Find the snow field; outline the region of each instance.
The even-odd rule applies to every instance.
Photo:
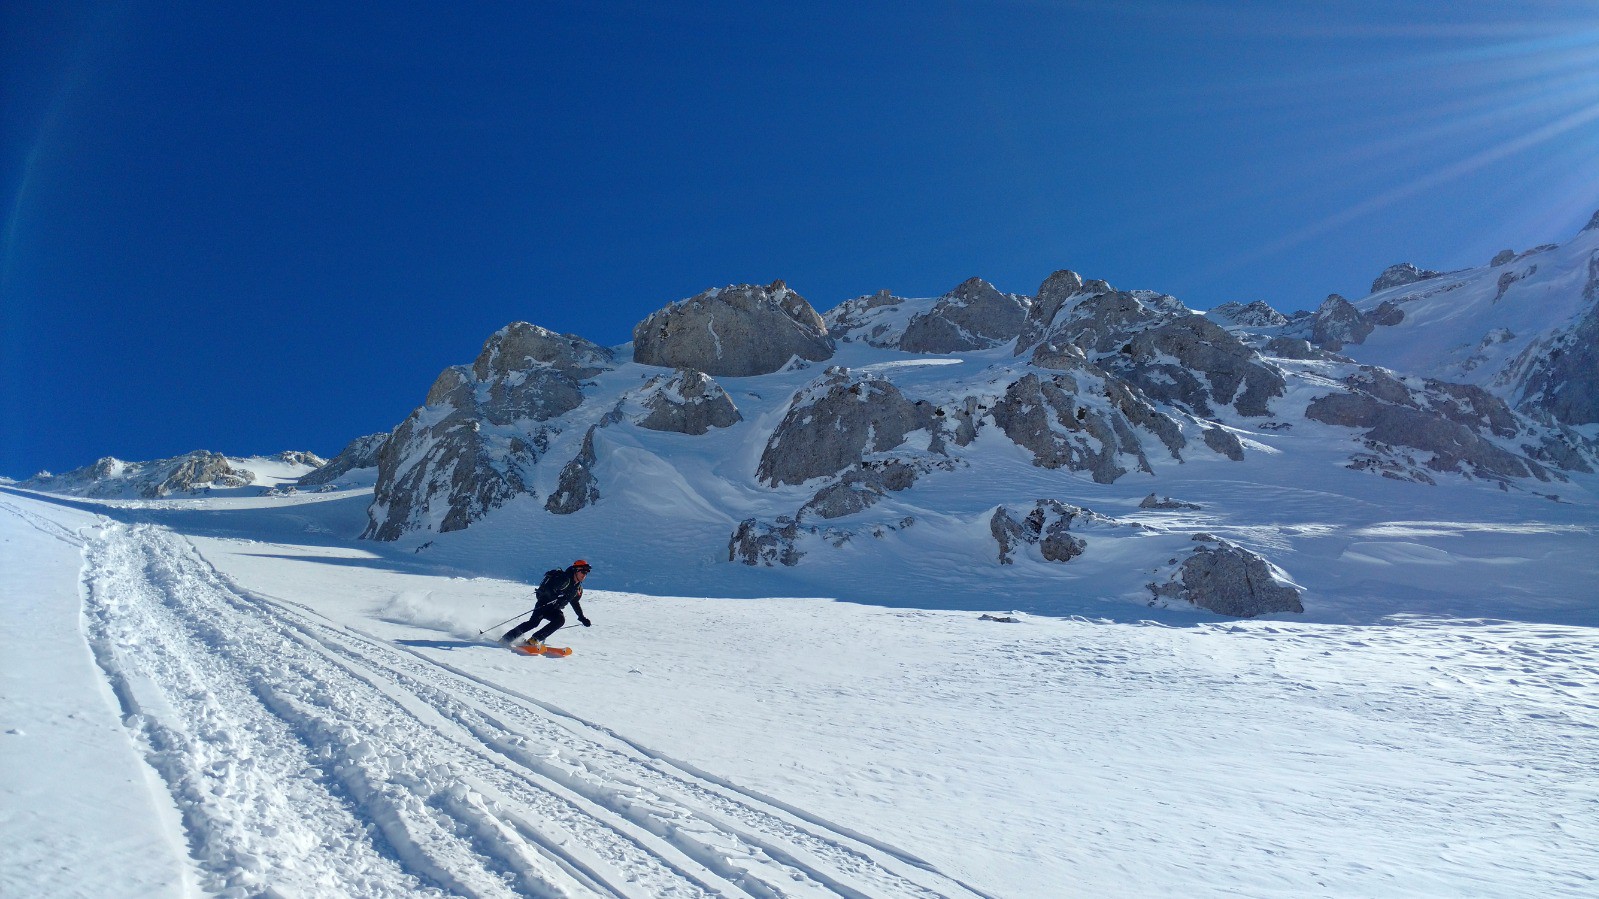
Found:
[[[577,652],[568,659],[523,658],[476,639],[477,631],[530,606],[528,582],[462,576],[414,554],[378,554],[331,538],[349,501],[188,511],[155,504],[105,519],[61,501],[8,494],[0,500],[0,547],[25,546],[31,568],[6,567],[6,595],[45,598],[5,631],[6,682],[0,747],[46,779],[29,791],[1,775],[0,893],[53,895],[61,870],[84,871],[81,895],[189,895],[1032,896],[1089,895],[1284,896],[1592,896],[1599,825],[1599,637],[1591,628],[1551,623],[1411,616],[1354,625],[1312,621],[1204,622],[1151,609],[1164,622],[1017,615],[1018,623],[981,622],[975,612],[870,606],[816,599],[704,599],[591,589],[583,602],[596,627],[557,635]],[[1438,569],[1461,579],[1462,558],[1489,559],[1480,545],[1437,555],[1478,529],[1507,556],[1536,548],[1568,550],[1589,532],[1560,522],[1392,520],[1353,530],[1302,513],[1325,507],[1311,493],[1278,524],[1329,558],[1365,557],[1361,577]],[[100,722],[98,736],[38,705],[52,687]],[[144,853],[105,867],[112,832]],[[143,778],[110,778],[117,755]]]

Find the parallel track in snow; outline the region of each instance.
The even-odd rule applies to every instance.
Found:
[[[707,896],[980,897],[985,895],[908,853],[659,754],[603,726],[354,629],[331,623],[303,605],[246,591],[216,570],[181,536],[155,525],[110,525],[85,548],[85,610],[91,647],[117,693],[136,740],[175,798],[204,888],[225,894],[263,894],[688,897]]]

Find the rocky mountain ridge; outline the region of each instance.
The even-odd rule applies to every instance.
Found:
[[[1599,447],[1576,423],[1588,385],[1579,369],[1599,287],[1577,289],[1587,320],[1551,322],[1538,346],[1564,345],[1573,364],[1527,363],[1510,400],[1502,380],[1479,384],[1367,363],[1360,353],[1434,304],[1495,289],[1510,257],[1482,270],[1442,273],[1401,265],[1384,272],[1373,295],[1355,303],[1335,295],[1314,312],[1285,315],[1260,302],[1197,313],[1167,294],[1116,288],[1063,269],[1030,294],[1007,294],[974,277],[936,298],[905,298],[886,291],[849,300],[823,315],[784,283],[720,287],[668,305],[638,324],[632,345],[610,348],[520,322],[491,335],[474,363],[445,370],[420,406],[382,442],[367,538],[424,545],[502,515],[536,531],[574,526],[627,531],[642,509],[659,521],[644,539],[679,540],[694,557],[728,563],[804,570],[885,552],[887,546],[959,546],[968,564],[1021,565],[1046,581],[1140,545],[1147,579],[1123,595],[1241,615],[1292,612],[1303,590],[1261,545],[1178,529],[1150,528],[1147,516],[1209,515],[1178,499],[1108,515],[1075,499],[1123,484],[1169,478],[1190,468],[1237,465],[1262,477],[1286,454],[1323,455],[1349,471],[1442,490],[1480,482],[1506,492],[1556,497],[1562,483],[1594,473]],[[1551,259],[1598,252],[1579,234],[1578,246],[1538,251]],[[1508,297],[1542,282],[1526,274],[1501,291]]]

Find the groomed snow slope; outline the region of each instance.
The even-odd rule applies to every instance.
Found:
[[[33,560],[5,570],[7,659],[4,716],[5,817],[0,852],[0,892],[10,895],[220,894],[224,895],[999,896],[1124,895],[1592,895],[1599,810],[1599,639],[1591,628],[1525,621],[1399,617],[1368,626],[1282,621],[1162,623],[1020,616],[1014,624],[983,621],[970,612],[858,605],[821,599],[716,600],[607,592],[600,567],[584,604],[596,627],[562,632],[577,653],[563,660],[523,658],[474,639],[476,631],[528,607],[526,582],[457,576],[428,559],[339,537],[358,525],[365,495],[101,506],[7,492],[0,499],[0,544]],[[1428,527],[1411,524],[1358,541],[1392,591],[1429,570]],[[1536,548],[1567,559],[1593,541],[1592,529],[1551,527],[1527,543],[1506,527],[1502,553]],[[107,864],[92,836],[114,831],[143,846],[144,857],[125,872]],[[50,711],[71,705],[116,737],[98,739]],[[90,788],[100,814],[81,815],[68,799]],[[117,759],[148,776],[118,777],[92,765]],[[44,628],[51,651],[26,656]]]

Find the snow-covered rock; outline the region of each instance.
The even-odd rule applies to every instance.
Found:
[[[601,496],[594,470],[597,460],[594,445],[594,436],[598,426],[591,426],[585,434],[578,454],[561,469],[557,489],[550,494],[545,504],[546,510],[554,514],[571,514],[596,502]]]
[[[996,508],[990,519],[990,531],[998,547],[998,561],[1005,565],[1013,564],[1015,555],[1022,546],[1036,546],[1043,560],[1050,562],[1067,562],[1083,553],[1087,544],[1083,539],[1070,533],[1073,523],[1085,521],[1107,521],[1104,517],[1083,508],[1051,499],[1040,499],[1024,512],[1003,506]]]
[[[1030,302],[1025,296],[1001,293],[986,281],[973,276],[936,301],[932,308],[909,319],[898,346],[906,352],[943,354],[994,347],[1014,340],[1021,330]]]
[[[766,287],[745,284],[713,289],[666,306],[639,323],[634,330],[634,360],[642,364],[695,370],[715,376],[754,376],[778,371],[796,357],[814,362],[828,360],[834,352],[824,320],[806,300],[779,280]]]
[[[1337,352],[1347,344],[1361,344],[1375,327],[1353,304],[1339,294],[1330,294],[1311,316],[1309,342],[1328,351]]]
[[[617,408],[639,426],[647,429],[693,435],[702,435],[712,429],[729,427],[741,420],[738,410],[725,390],[705,373],[692,370],[679,370],[672,375],[655,375],[642,387],[624,396]],[[634,407],[638,410],[630,414],[628,410]]]
[[[1301,591],[1261,556],[1228,541],[1206,534],[1196,534],[1193,539],[1201,544],[1161,577],[1147,586],[1157,601],[1176,599],[1222,615],[1247,618],[1278,612],[1302,612]]]
[[[1224,303],[1208,311],[1206,315],[1224,326],[1231,325],[1240,325],[1255,328],[1271,328],[1286,325],[1289,319],[1265,302],[1256,300],[1246,305],[1235,302]]]

